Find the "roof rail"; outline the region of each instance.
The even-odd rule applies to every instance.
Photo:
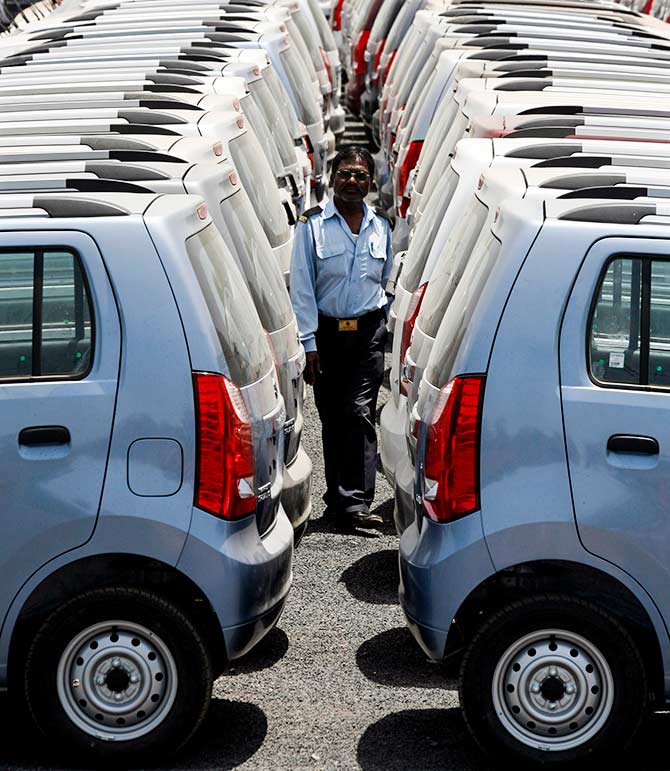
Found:
[[[639,224],[642,218],[657,214],[657,207],[653,204],[628,205],[622,204],[601,204],[582,207],[559,215],[558,220],[582,222],[599,222],[617,224]]]
[[[53,218],[88,217],[119,216],[128,216],[129,212],[119,206],[104,202],[92,200],[72,199],[65,196],[54,196],[46,198],[36,195],[33,199],[33,207],[45,210],[49,216]]]
[[[598,175],[586,172],[558,176],[548,180],[539,185],[540,188],[544,188],[563,189],[573,191],[577,189],[608,186],[609,187],[626,182],[626,174],[613,172],[609,174],[600,174]]]
[[[530,145],[526,147],[516,149],[507,154],[506,157],[531,159],[536,158],[539,160],[553,158],[559,155],[564,155],[572,151],[573,153],[581,150],[583,146],[579,143],[572,142],[562,144]]]
[[[41,191],[56,192],[60,189],[66,188],[71,192],[125,193],[150,193],[155,192],[140,185],[118,180],[102,178],[97,179],[75,178],[62,178],[34,175],[35,179],[14,180],[0,177],[0,193],[28,193],[32,191]]]
[[[641,197],[647,197],[666,198],[670,197],[670,188],[661,186],[655,187],[645,187],[633,185],[623,186],[599,186],[587,187],[565,193],[559,196],[559,199],[584,198],[607,198],[623,200],[634,200]]]

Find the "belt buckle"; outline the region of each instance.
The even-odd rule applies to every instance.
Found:
[[[354,332],[358,330],[358,321],[357,317],[352,319],[338,319],[338,332]]]

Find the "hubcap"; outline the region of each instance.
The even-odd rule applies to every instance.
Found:
[[[613,699],[614,683],[609,666],[597,647],[581,636],[564,630],[543,630],[527,635],[514,643],[505,651],[494,672],[492,687],[494,707],[504,727],[520,741],[530,746],[547,750],[566,750],[583,744],[598,732],[610,714]]]
[[[59,700],[69,718],[83,731],[103,740],[130,740],[144,735],[160,724],[172,707],[177,689],[177,672],[173,656],[163,641],[148,629],[138,624],[122,621],[110,621],[91,626],[75,637],[66,647],[59,661],[57,683]]]

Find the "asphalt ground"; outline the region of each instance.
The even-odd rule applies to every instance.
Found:
[[[303,439],[314,464],[314,510],[312,523],[296,553],[293,590],[278,625],[253,651],[216,681],[209,715],[193,742],[162,769],[243,770],[280,769],[362,769],[368,771],[485,771],[510,768],[509,762],[491,762],[481,753],[469,735],[461,715],[453,672],[426,660],[406,628],[397,600],[397,539],[392,520],[392,490],[380,473],[374,509],[385,518],[379,530],[340,534],[322,519],[324,481],[318,417],[308,388]],[[0,699],[0,769],[72,769],[75,764],[55,765],[55,751],[39,739],[3,695]],[[659,770],[670,769],[664,738],[670,724],[670,714],[653,716],[630,751],[615,768]],[[345,138],[352,143],[365,139],[353,122]],[[380,406],[389,398],[388,377],[380,395]]]

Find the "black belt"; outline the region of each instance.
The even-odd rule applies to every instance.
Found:
[[[385,318],[385,311],[381,308],[379,308],[357,317],[341,318],[331,317],[319,314],[318,319],[319,328],[324,330],[348,333],[359,331],[359,329],[368,327],[372,324]]]

